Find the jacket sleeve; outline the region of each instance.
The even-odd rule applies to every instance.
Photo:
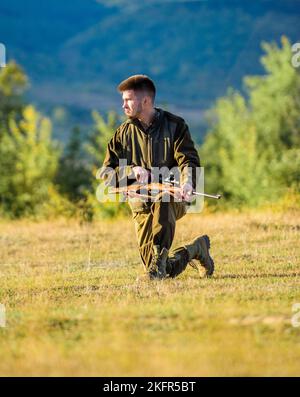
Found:
[[[181,185],[184,183],[190,183],[195,190],[196,186],[197,178],[200,174],[200,159],[190,134],[189,129],[186,123],[180,123],[177,127],[175,134],[174,147],[174,156],[179,168],[180,174],[180,181]],[[198,175],[196,171],[198,167]]]
[[[125,165],[126,157],[124,154],[124,150],[121,141],[119,128],[115,133],[109,143],[108,142],[105,158],[102,166],[98,175],[98,179],[102,179],[105,181],[105,185],[110,186],[119,187],[122,183],[126,182],[127,178],[132,176],[132,166],[128,166],[127,163]],[[124,161],[124,163],[121,162]]]

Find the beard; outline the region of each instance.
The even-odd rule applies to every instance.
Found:
[[[134,113],[128,116],[129,119],[134,119],[139,117],[142,112],[142,105],[140,102],[137,106],[137,107]]]

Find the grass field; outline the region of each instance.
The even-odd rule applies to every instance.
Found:
[[[35,222],[21,221],[0,223],[0,302],[6,307],[6,328],[0,328],[0,375],[101,376],[263,376],[300,375],[300,328],[291,326],[293,304],[300,302],[300,212],[293,211],[282,213],[261,212],[188,215],[177,223],[175,245],[206,232],[211,238],[213,255],[216,265],[215,276],[210,279],[203,278],[191,267],[176,279],[148,283],[137,281],[137,276],[142,273],[132,220],[123,219],[116,222],[108,221],[85,225],[72,221]]]

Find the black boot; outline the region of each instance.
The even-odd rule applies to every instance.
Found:
[[[152,279],[162,279],[166,278],[167,274],[167,265],[168,251],[166,248],[160,249],[160,246],[154,244],[153,249],[153,255],[149,270],[149,278]]]
[[[185,245],[185,247],[188,253],[190,262],[193,259],[199,260],[201,265],[205,268],[206,274],[206,276],[210,276],[213,274],[214,270],[214,262],[209,253],[210,244],[210,240],[208,236],[204,235],[195,239],[189,244]]]

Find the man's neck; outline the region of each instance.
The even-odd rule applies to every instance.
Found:
[[[148,112],[139,116],[138,118],[142,125],[149,126],[153,120],[156,112],[155,108],[153,108]]]

